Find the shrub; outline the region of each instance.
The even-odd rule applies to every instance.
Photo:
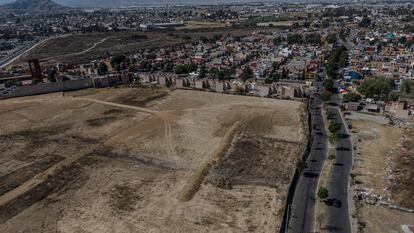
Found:
[[[329,101],[331,97],[331,93],[328,92],[324,92],[320,94],[320,99],[324,102],[325,102]]]
[[[338,133],[334,133],[333,135],[332,133],[329,137],[329,142],[332,144],[336,144],[339,140],[339,135]]]
[[[307,168],[308,166],[307,162],[305,161],[299,160],[301,161],[298,161],[296,165],[297,169],[301,171]]]
[[[341,128],[341,124],[337,122],[330,122],[330,124],[328,128],[331,133],[334,134],[338,132]]]
[[[317,194],[320,199],[324,199],[328,197],[329,195],[328,189],[325,187],[320,187],[317,193]]]

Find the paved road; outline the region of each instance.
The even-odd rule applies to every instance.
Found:
[[[329,106],[328,110],[334,114],[336,121],[341,123],[342,127],[340,133],[342,136],[336,146],[336,158],[332,167],[328,181],[329,198],[333,199],[334,198],[340,201],[341,205],[336,207],[333,205],[327,205],[327,215],[328,213],[326,228],[327,232],[351,232],[348,205],[348,184],[350,171],[351,171],[353,157],[351,140],[344,125],[343,119],[340,115],[338,106]],[[340,101],[338,95],[333,95],[331,101],[334,105],[339,104]]]
[[[314,228],[315,214],[315,195],[320,172],[327,153],[327,139],[324,122],[321,114],[321,110],[320,106],[321,102],[318,98],[311,98],[310,113],[311,114],[312,140],[311,149],[307,161],[308,167],[302,173],[297,184],[292,204],[290,211],[291,211],[289,222],[289,227],[288,232],[295,232],[300,233],[309,232],[313,232]]]
[[[2,68],[9,64],[10,62],[23,54],[33,45],[27,45],[14,52],[14,53],[7,56],[1,59],[0,60],[0,68]]]
[[[72,34],[64,34],[62,35],[56,36],[47,38],[36,43],[28,45],[12,54],[0,60],[0,68],[3,68],[9,65],[16,60],[30,51],[47,41],[53,39],[65,37],[66,37]]]

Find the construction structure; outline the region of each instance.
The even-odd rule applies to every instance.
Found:
[[[32,59],[28,61],[29,65],[30,72],[31,74],[32,80],[37,80],[41,81],[43,79],[42,77],[42,73],[39,61],[39,59]]]

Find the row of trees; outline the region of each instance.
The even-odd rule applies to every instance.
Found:
[[[335,33],[330,33],[326,36],[325,40],[326,42],[332,44],[337,42],[337,34]]]
[[[176,74],[186,74],[197,71],[198,70],[198,66],[196,64],[192,63],[190,64],[177,65],[175,69]]]
[[[357,102],[361,100],[362,98],[363,97],[359,94],[354,92],[350,92],[347,94],[343,95],[342,102],[344,103],[353,102]]]
[[[328,61],[326,65],[326,73],[330,76],[334,76],[337,72],[339,68],[343,68],[347,66],[348,64],[348,52],[345,46],[339,46],[334,49],[329,57]]]
[[[211,68],[209,71],[209,73],[213,79],[217,79],[221,81],[224,80],[229,80],[231,79],[231,75],[234,73],[234,69],[233,68],[229,69],[227,68],[219,69],[215,68]],[[199,76],[200,78],[204,78],[205,76],[205,72],[202,72],[202,69],[200,69]]]
[[[392,89],[393,83],[392,79],[388,78],[381,77],[379,78],[365,80],[358,88],[358,91],[366,97],[370,98],[379,99],[388,99],[388,95],[389,97]]]
[[[331,144],[336,144],[338,142],[339,138],[340,137],[339,132],[341,128],[342,127],[340,123],[335,121],[330,121],[330,123],[328,127],[329,133],[330,131],[329,140]],[[332,113],[330,117],[329,115],[331,114],[328,114],[328,118],[332,118]]]

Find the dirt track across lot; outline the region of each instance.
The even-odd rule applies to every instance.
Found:
[[[192,91],[171,91],[159,88],[121,88],[117,89],[92,89],[72,92],[65,95],[53,94],[5,100],[0,102],[0,232],[165,232],[276,232],[280,224],[288,186],[305,140],[305,134],[303,104],[298,102],[257,98]]]

